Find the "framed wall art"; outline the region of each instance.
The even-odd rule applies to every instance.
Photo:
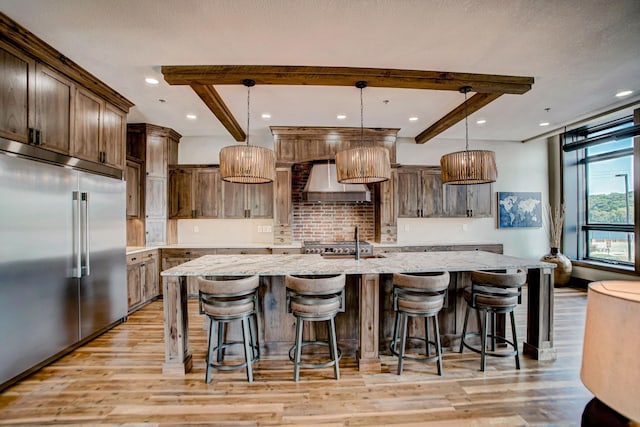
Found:
[[[535,228],[542,227],[542,211],[541,192],[497,192],[498,213],[497,220],[498,228]]]

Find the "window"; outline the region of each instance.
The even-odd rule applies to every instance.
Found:
[[[567,132],[564,137],[564,190],[567,213],[567,221],[565,225],[565,252],[574,259],[630,266],[635,266],[634,201],[634,141],[633,134],[638,131],[630,117],[596,127]]]

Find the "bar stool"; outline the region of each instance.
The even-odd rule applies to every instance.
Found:
[[[520,269],[513,273],[502,273],[479,271],[475,271],[471,273],[472,286],[465,288],[463,294],[467,305],[459,352],[463,352],[464,347],[481,354],[481,371],[485,371],[486,361],[486,356],[507,357],[515,356],[516,369],[520,369],[520,363],[514,311],[521,298],[521,288],[526,282],[526,274],[524,270]],[[511,342],[503,336],[499,336],[495,330],[496,320],[496,314],[505,314],[510,313],[512,336]],[[467,333],[467,327],[470,309],[478,310],[479,316],[479,332]],[[480,335],[481,340],[480,349],[466,342],[467,337]],[[495,344],[497,339],[512,347],[511,351],[496,351]],[[491,333],[488,332],[489,315],[491,315],[492,327]],[[490,349],[488,349],[487,338],[491,338]]]
[[[296,317],[296,335],[295,344],[289,349],[289,358],[294,364],[294,381],[298,382],[300,367],[317,368],[333,366],[335,379],[339,380],[339,361],[341,357],[341,351],[337,344],[335,318],[338,312],[344,312],[344,302],[345,274],[334,276],[316,276],[306,277],[286,275],[285,279],[288,311]],[[328,330],[328,341],[303,341],[303,327],[304,321],[326,321]],[[302,348],[308,345],[323,345],[329,347],[330,361],[323,363],[302,362]]]
[[[259,283],[259,275],[246,277],[220,278],[213,279],[198,277],[197,279],[199,290],[199,308],[200,314],[205,314],[209,320],[209,326],[208,349],[206,359],[207,365],[205,379],[207,385],[211,380],[211,369],[228,370],[246,367],[247,380],[253,382],[252,364],[259,359],[259,347],[257,337],[257,299]],[[225,349],[235,345],[243,345],[244,362],[236,364],[224,364]],[[225,341],[225,326],[234,321],[241,321],[243,341]],[[214,328],[217,324],[217,341],[213,342]],[[218,354],[214,361],[214,353]]]
[[[390,345],[391,353],[398,357],[397,375],[402,374],[404,360],[408,359],[426,363],[437,360],[437,369],[438,375],[442,375],[442,364],[439,328],[437,315],[444,305],[445,294],[450,282],[450,275],[447,271],[439,273],[431,273],[409,274],[393,273],[393,306],[396,313],[393,336]],[[424,317],[425,337],[407,336],[407,325],[409,317]],[[426,351],[425,356],[411,355],[406,355],[406,341],[418,341],[425,343]],[[434,339],[429,338],[429,319],[432,320]],[[431,357],[430,346],[434,347],[435,355]],[[398,351],[397,347],[398,343],[400,347]]]

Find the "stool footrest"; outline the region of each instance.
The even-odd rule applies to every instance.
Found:
[[[219,370],[231,370],[241,368],[247,366],[247,361],[241,363],[235,364],[227,364],[206,360],[207,364],[212,367]],[[216,346],[212,348],[211,354],[212,356],[216,353],[219,348],[224,349],[236,345],[240,345],[244,346],[244,341],[234,341],[232,342],[227,342],[220,346]],[[251,343],[250,347],[252,348],[255,357],[249,362],[254,363],[259,360],[259,349],[257,345]]]
[[[338,353],[335,360],[330,360],[327,362],[321,363],[299,362],[298,366],[302,367],[313,368],[322,368],[326,367],[333,366],[341,360],[342,353],[340,348],[338,346],[337,353]],[[320,345],[324,346],[329,347],[329,343],[326,341],[304,341],[301,346],[303,348],[310,345]],[[296,345],[293,345],[289,351],[289,360],[295,363],[295,358],[294,354],[296,349]]]
[[[508,340],[504,337],[499,335],[487,334],[487,338],[490,339],[500,340],[503,343],[511,346],[515,350],[506,351],[493,351],[485,349],[484,353],[491,356],[498,357],[512,357],[519,353],[515,349],[516,347],[513,341]],[[471,332],[466,334],[466,336],[461,338],[462,342],[461,343],[464,347],[474,352],[481,354],[482,350],[477,347],[467,343],[465,340],[466,337],[475,336],[481,337],[480,333],[475,332]]]
[[[437,343],[434,341],[429,341],[428,344],[433,347],[435,355],[433,356],[427,356],[426,354],[423,356],[409,355],[405,353],[404,358],[405,359],[421,362],[430,362],[435,361],[439,359],[437,352]],[[389,347],[392,354],[397,357],[400,357],[400,353],[396,349],[396,344],[400,342],[400,338],[394,341],[393,339],[389,342]],[[427,344],[425,338],[419,337],[408,336],[405,341],[418,341]]]

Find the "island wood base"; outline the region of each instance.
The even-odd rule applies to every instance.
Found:
[[[360,371],[375,373],[381,371],[380,349],[390,338],[389,328],[393,321],[392,313],[389,309],[389,288],[392,287],[390,274],[365,273],[348,275],[346,299],[347,311],[339,314],[343,321],[338,325],[338,335],[346,351],[356,357]],[[184,375],[192,369],[192,358],[189,347],[187,307],[187,276],[163,275],[165,330],[165,361],[162,372],[168,376]],[[527,333],[524,345],[524,353],[538,360],[552,360],[557,358],[553,343],[553,270],[549,268],[530,268],[528,270]],[[287,312],[283,275],[261,275],[261,312],[259,316],[259,336],[262,354],[267,357],[284,357],[293,340],[294,320]],[[448,297],[448,307],[440,312],[441,332],[446,337],[451,348],[455,348],[460,335],[465,306],[462,296],[463,288],[469,284],[469,273],[465,271],[453,272]],[[312,338],[322,338],[327,332],[310,328],[304,331]],[[252,255],[240,255],[248,258]]]

